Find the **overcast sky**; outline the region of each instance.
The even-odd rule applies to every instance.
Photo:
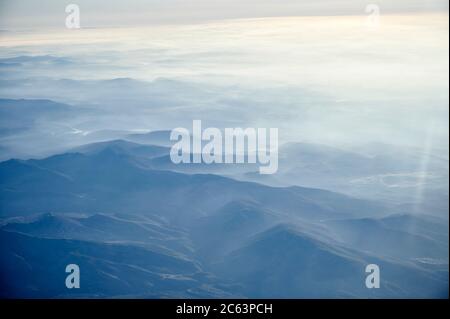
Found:
[[[307,0],[188,0],[70,0],[66,1],[56,0],[0,0],[0,28],[12,30],[17,29],[32,29],[64,27],[66,5],[73,3],[78,4],[81,12],[82,26],[89,27],[122,26],[134,25],[171,24],[199,22],[219,19],[314,15],[322,16],[331,15],[354,15],[363,14],[367,4],[374,3],[379,5],[382,13],[448,11],[448,0],[442,0]]]

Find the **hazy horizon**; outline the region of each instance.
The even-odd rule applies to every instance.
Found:
[[[159,79],[178,81],[187,87],[194,86],[198,98],[183,99],[184,108],[211,125],[220,126],[279,126],[282,140],[286,142],[305,141],[344,147],[375,142],[423,147],[433,140],[433,148],[448,150],[448,14],[381,15],[380,25],[374,28],[367,25],[366,16],[307,17],[243,19],[174,26],[85,29],[24,33],[4,32],[0,37],[0,48],[3,61],[21,56],[30,56],[29,61],[16,70],[5,67],[0,71],[5,84],[12,81],[38,81],[43,87],[34,92],[31,88],[23,98],[46,98],[70,104],[92,103],[92,96],[73,96],[77,92],[51,91],[50,81],[69,79],[79,82],[125,78],[151,83]],[[110,122],[110,128],[148,130],[169,129],[192,122],[172,114],[157,121],[140,117],[133,126]],[[243,113],[237,122],[217,122],[216,117],[196,112],[209,104],[211,115],[222,110],[232,118],[237,111]],[[21,94],[6,88],[2,96],[13,98]],[[142,97],[140,110],[151,109],[151,102]],[[188,92],[180,91],[170,97],[174,101]],[[206,100],[207,91],[217,92],[216,98]],[[64,62],[58,68],[52,67],[52,59]],[[126,99],[126,91],[114,93]],[[38,61],[40,56],[48,56],[48,61]],[[227,94],[232,94],[238,100],[228,100]],[[267,111],[275,113],[266,118]]]

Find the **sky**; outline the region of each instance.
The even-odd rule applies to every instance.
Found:
[[[317,0],[313,1],[299,0],[194,0],[129,0],[125,1],[117,0],[82,0],[72,1],[50,0],[0,0],[0,29],[24,29],[55,28],[64,27],[66,5],[73,3],[80,7],[82,23],[84,27],[116,27],[136,25],[195,23],[214,20],[244,18],[298,16],[363,15],[368,4],[378,4],[383,14],[394,13],[419,12],[437,12],[448,11],[448,1],[444,0],[379,0],[375,1],[351,0]]]

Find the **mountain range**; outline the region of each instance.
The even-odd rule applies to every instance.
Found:
[[[319,189],[295,186],[280,187],[239,180],[214,174],[174,171],[156,166],[154,160],[167,155],[168,147],[137,143],[124,140],[113,140],[80,146],[61,154],[39,159],[22,160],[12,159],[0,163],[0,206],[2,247],[1,276],[3,297],[106,297],[129,296],[142,298],[187,297],[267,297],[298,298],[303,297],[336,298],[349,297],[364,298],[445,297],[448,293],[448,231],[445,220],[435,216],[401,213],[390,205]],[[82,288],[75,292],[67,291],[64,285],[64,264],[77,263],[82,270]],[[382,269],[382,289],[371,290],[364,287],[365,265],[376,262]],[[13,282],[7,278],[21,278]]]

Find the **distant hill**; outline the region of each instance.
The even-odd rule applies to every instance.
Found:
[[[224,257],[222,262],[215,265],[217,273],[228,278],[233,278],[240,283],[242,291],[245,295],[255,298],[343,298],[367,298],[383,296],[387,298],[410,297],[416,298],[425,297],[445,298],[449,290],[442,285],[444,277],[424,271],[417,267],[398,263],[368,255],[337,245],[331,245],[300,231],[296,227],[291,225],[281,224],[255,236],[248,244]],[[366,275],[365,266],[371,263],[379,265],[382,270],[383,281],[381,289],[367,289],[364,284]]]
[[[5,231],[0,231],[0,242],[2,254],[0,261],[1,275],[0,280],[2,287],[0,294],[1,298],[48,298],[61,297],[81,298],[87,296],[100,298],[111,297],[161,298],[168,297],[192,298],[198,295],[212,297],[225,296],[229,295],[215,287],[215,282],[209,279],[196,264],[189,260],[148,249],[126,244],[106,244],[95,242],[60,239],[48,239],[33,237]],[[74,291],[65,288],[65,266],[73,263],[77,264],[80,268],[81,288]]]
[[[150,144],[160,146],[170,147],[175,143],[171,141],[170,142],[170,137],[171,131],[163,130],[159,131],[153,131],[146,133],[136,133],[128,135],[124,138],[130,141],[139,143],[144,144]]]
[[[331,218],[343,218],[356,215],[382,214],[386,208],[375,203],[357,199],[323,190],[297,187],[281,188],[270,187],[248,182],[242,182],[214,175],[189,175],[172,172],[149,169],[143,166],[137,157],[128,152],[131,146],[124,152],[123,146],[120,150],[102,145],[103,150],[91,154],[69,153],[54,156],[39,160],[11,160],[0,163],[0,185],[2,192],[0,215],[9,216],[46,211],[69,212],[118,212],[141,213],[157,210],[178,222],[185,222],[191,220],[193,216],[202,216],[232,200],[251,200],[268,209],[276,209],[282,214],[312,219]]]

